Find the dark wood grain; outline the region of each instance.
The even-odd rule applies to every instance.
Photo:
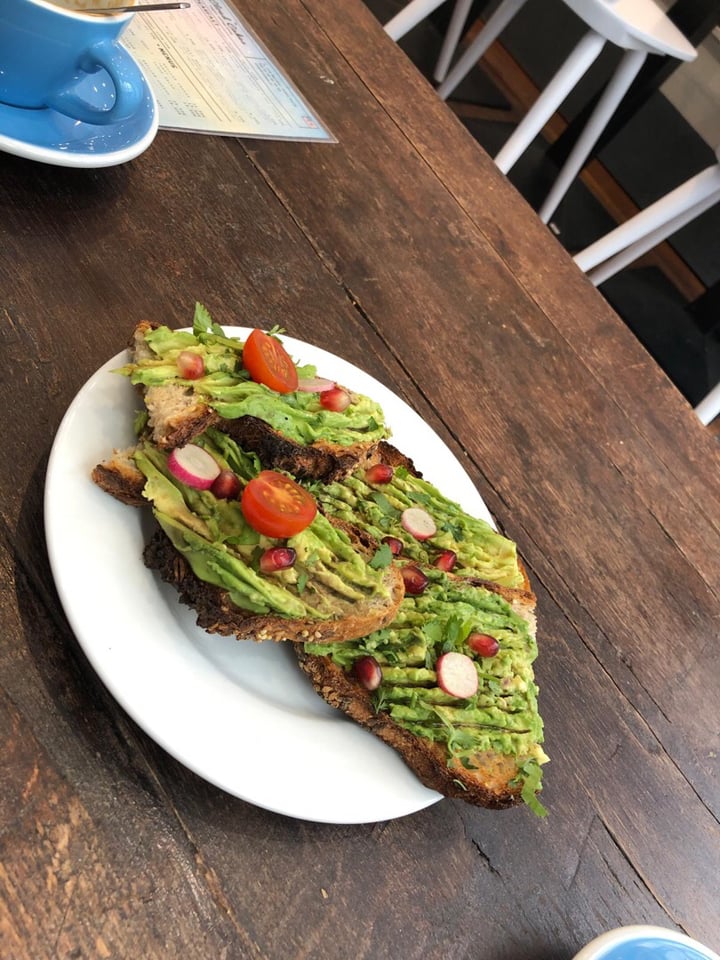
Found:
[[[259,142],[161,132],[149,150],[127,166],[69,171],[0,154],[0,390],[5,454],[0,465],[0,725],[4,742],[0,796],[0,955],[4,958],[298,958],[568,960],[588,939],[613,926],[644,921],[682,930],[718,948],[720,669],[720,460],[717,443],[640,345],[359,1],[271,0],[237,4],[338,138],[334,145]],[[173,760],[127,717],[98,680],[72,634],[54,588],[43,541],[43,482],[50,446],[67,405],[92,371],[121,349],[133,325],[143,317],[186,326],[199,299],[219,322],[284,326],[288,333],[340,354],[403,395],[459,456],[503,530],[518,541],[538,594],[541,704],[551,758],[543,797],[551,814],[542,822],[523,809],[496,813],[448,800],[396,821],[358,826],[308,824],[273,814],[225,794]],[[246,731],[218,731],[230,741]]]

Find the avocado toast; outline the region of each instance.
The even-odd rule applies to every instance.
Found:
[[[331,517],[349,519],[392,552],[406,582],[406,596],[394,620],[386,628],[346,645],[309,642],[296,647],[297,658],[319,695],[391,745],[426,786],[467,802],[498,809],[524,802],[541,816],[545,812],[537,796],[541,788],[541,766],[546,760],[532,664],[536,657],[535,598],[515,545],[482,520],[475,518],[421,477],[410,460],[385,441],[378,446],[378,463],[329,484],[311,484],[322,508]]]
[[[523,801],[541,815],[544,811],[536,796],[541,784],[541,764],[548,760],[542,749],[542,723],[537,708],[537,690],[531,666],[536,655],[534,599],[530,593],[477,582],[463,581],[436,570],[429,573],[430,582],[421,597],[406,596],[390,626],[361,639],[344,644],[307,643],[295,646],[299,662],[318,692],[328,703],[344,712],[396,749],[425,785],[447,796],[490,808],[505,808]],[[448,654],[470,658],[477,675],[477,691],[466,698],[448,694],[439,681],[438,662]],[[381,680],[369,690],[364,673],[355,666],[371,659],[380,666]],[[481,656],[473,649],[476,636],[495,638],[499,649],[490,656]]]
[[[132,505],[151,504],[158,528],[144,551],[145,562],[178,590],[181,600],[195,610],[198,624],[209,632],[259,640],[300,640],[310,637],[339,641],[363,635],[391,620],[404,594],[401,572],[387,563],[379,567],[374,561],[378,545],[342,521],[331,521],[320,512],[292,536],[274,537],[262,533],[249,524],[242,501],[236,494],[263,476],[257,457],[242,450],[229,436],[210,428],[194,441],[222,470],[236,478],[237,488],[230,497],[217,496],[211,489],[197,489],[179,479],[171,470],[172,454],[143,439],[134,450],[112,458],[93,470],[94,482],[117,498]]]
[[[388,436],[381,407],[371,399],[318,378],[314,366],[297,367],[285,351],[277,334],[253,330],[246,342],[226,335],[200,304],[196,304],[192,332],[172,330],[165,326],[142,321],[135,329],[130,343],[131,359],[120,371],[142,390],[153,441],[157,446],[169,449],[186,444],[211,425],[229,434],[246,450],[256,452],[264,466],[286,470],[298,478],[330,479],[344,474],[372,459],[378,441]],[[333,387],[334,396],[312,387],[316,384]]]

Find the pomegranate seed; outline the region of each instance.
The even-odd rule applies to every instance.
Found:
[[[412,595],[419,595],[423,593],[428,585],[428,577],[416,566],[411,564],[402,567],[401,571],[405,586],[406,593]]]
[[[381,668],[377,660],[373,656],[367,655],[354,661],[352,668],[352,672],[355,677],[367,690],[372,691],[378,688],[382,680],[382,673]]]
[[[499,643],[495,638],[489,635],[480,633],[473,633],[468,637],[467,642],[469,648],[474,652],[483,657],[488,658],[493,657],[499,652]]]
[[[403,542],[398,538],[390,536],[386,536],[382,538],[382,542],[388,545],[394,557],[395,556],[400,556],[403,550]]]
[[[320,403],[326,409],[335,412],[342,412],[350,405],[351,399],[350,394],[342,388],[338,387],[333,387],[320,393]]]
[[[239,479],[230,469],[222,469],[210,488],[211,492],[216,498],[228,500],[237,498],[240,492],[241,486]]]
[[[473,696],[478,690],[478,675],[473,661],[465,654],[454,652],[448,652],[440,657],[436,663],[436,669],[438,684],[443,691],[451,696],[463,699]]]
[[[205,372],[205,364],[202,356],[192,351],[183,351],[178,355],[177,364],[179,375],[184,379],[196,380],[204,376]]]
[[[455,565],[457,560],[457,556],[455,552],[449,549],[440,553],[434,561],[434,566],[439,569],[445,572],[451,572]]]
[[[295,549],[287,547],[274,547],[265,551],[260,558],[259,564],[261,572],[266,573],[271,573],[292,567],[295,563],[296,559],[296,553]]]
[[[372,466],[365,471],[365,478],[368,483],[375,484],[385,484],[391,481],[394,473],[392,466],[383,463],[379,463]]]

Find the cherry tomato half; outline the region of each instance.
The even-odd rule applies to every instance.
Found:
[[[254,329],[243,346],[243,364],[254,381],[262,384],[279,393],[287,393],[298,389],[298,376],[297,371],[289,355],[279,340],[258,329]]]
[[[244,487],[241,499],[241,509],[246,520],[255,530],[264,535],[275,538],[288,538],[304,530],[313,520],[317,512],[317,507],[312,495],[290,478],[276,471],[262,471]]]

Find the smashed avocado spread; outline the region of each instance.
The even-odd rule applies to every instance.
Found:
[[[328,485],[312,484],[311,488],[326,514],[353,522],[379,542],[386,536],[396,537],[403,542],[402,556],[426,566],[443,550],[453,550],[458,558],[452,573],[460,576],[480,578],[509,587],[521,587],[525,581],[519,566],[516,545],[493,529],[487,522],[470,516],[457,504],[443,496],[433,485],[409,472],[404,466],[394,468],[391,481],[375,486],[366,481],[362,470],[355,471],[351,476]],[[410,507],[421,507],[432,516],[438,531],[428,540],[420,541],[405,530],[400,523],[401,512]]]
[[[359,442],[374,442],[389,436],[381,406],[362,394],[350,393],[350,405],[342,412],[327,410],[320,404],[320,394],[298,391],[282,394],[252,380],[242,361],[243,343],[236,338],[227,337],[220,326],[213,323],[206,309],[197,303],[192,333],[171,330],[166,325],[149,330],[145,336],[150,355],[118,369],[134,383],[147,387],[176,384],[199,396],[224,419],[252,416],[264,421],[285,437],[305,445],[318,441],[346,446]],[[203,375],[195,379],[182,378],[177,359],[185,350],[197,354],[203,359]],[[300,379],[315,377],[317,371],[311,366],[297,367]]]
[[[545,812],[536,795],[541,788],[541,764],[548,760],[542,749],[543,727],[537,706],[537,691],[532,666],[538,650],[529,624],[504,598],[485,588],[455,583],[440,571],[430,571],[431,582],[422,596],[406,597],[391,625],[359,640],[335,644],[305,643],[308,654],[329,657],[344,670],[350,671],[356,659],[368,655],[374,657],[382,669],[382,681],[374,694],[376,711],[387,713],[395,722],[420,737],[446,745],[449,763],[457,761],[470,770],[481,754],[509,755],[517,760],[518,776],[512,785],[521,785],[522,799],[541,816]],[[441,655],[451,651],[466,654],[474,660],[479,682],[477,693],[465,700],[450,696],[438,686],[435,664]],[[484,658],[473,653],[466,643],[469,635],[480,631],[497,639],[501,647],[495,656]]]
[[[185,558],[198,579],[228,591],[233,603],[253,613],[324,620],[345,616],[359,601],[376,596],[386,597],[389,593],[381,569],[374,569],[353,546],[345,532],[337,529],[320,513],[303,532],[280,542],[259,534],[245,521],[239,501],[218,499],[208,490],[197,490],[177,480],[168,469],[166,453],[148,442],[139,445],[134,455],[135,462],[146,478],[143,494],[152,504],[155,517],[175,547]],[[221,466],[234,472],[243,486],[260,471],[257,457],[241,450],[233,440],[218,431],[209,430],[194,442],[208,450]],[[296,563],[291,567],[266,576],[259,572],[259,559],[264,551],[279,544],[296,550]]]

